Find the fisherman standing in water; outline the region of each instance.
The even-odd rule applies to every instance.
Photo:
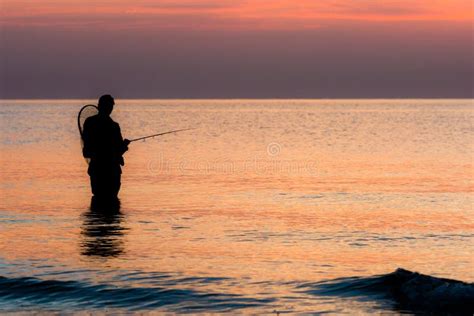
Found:
[[[93,195],[98,198],[113,199],[117,197],[121,184],[121,168],[124,164],[123,154],[127,151],[130,141],[122,137],[119,124],[113,121],[110,115],[113,110],[114,104],[114,98],[110,95],[104,95],[99,98],[98,105],[98,114],[94,116],[87,118],[84,124],[83,137],[84,146],[83,149],[83,156],[90,159],[88,171],[91,182],[91,187]]]

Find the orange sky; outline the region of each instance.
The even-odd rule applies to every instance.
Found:
[[[467,21],[472,20],[472,0],[359,0],[355,1],[345,0],[327,0],[323,1],[307,0],[256,0],[252,1],[238,0],[205,0],[201,1],[179,0],[134,0],[69,0],[65,1],[53,0],[2,0],[2,19],[6,24],[25,25],[72,25],[88,23],[118,26],[125,21],[128,27],[140,26],[155,27],[202,27],[213,28],[225,27],[286,28],[290,29],[301,28],[312,28],[324,26],[331,20],[394,21],[444,21],[448,20]]]

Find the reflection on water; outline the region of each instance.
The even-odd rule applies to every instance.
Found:
[[[383,289],[370,294],[354,291],[360,286],[372,290],[371,275],[385,276],[399,267],[438,278],[448,278],[470,282],[474,281],[474,228],[473,189],[474,113],[471,100],[119,100],[112,116],[121,124],[123,136],[131,138],[179,128],[200,127],[193,131],[132,144],[125,158],[119,204],[91,202],[87,165],[82,157],[76,119],[78,110],[91,100],[38,100],[22,101],[0,100],[0,312],[62,308],[94,313],[96,309],[115,308],[118,314],[132,310],[186,311],[231,311],[254,314],[273,312],[355,314],[400,312],[390,298],[387,304],[378,299],[390,291],[392,285],[381,282]],[[434,284],[431,278],[411,279],[403,285],[409,288]],[[359,275],[361,282],[336,280]]]
[[[124,217],[120,210],[120,199],[111,199],[103,200],[92,197],[91,202],[90,209],[83,214],[83,223],[81,232],[83,237],[81,244],[81,254],[85,256],[98,257],[119,257],[124,251],[124,242],[123,237],[127,230],[121,223]]]

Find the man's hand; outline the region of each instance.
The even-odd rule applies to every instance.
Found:
[[[130,144],[130,140],[126,139],[124,139],[123,142],[122,154],[126,152],[127,150],[128,152],[128,145]]]

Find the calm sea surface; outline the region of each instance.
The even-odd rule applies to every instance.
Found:
[[[120,212],[108,214],[91,211],[91,194],[76,121],[79,108],[92,100],[0,100],[0,311],[55,311],[162,312],[305,313],[310,312],[349,313],[399,313],[405,311],[381,293],[357,291],[358,281],[368,286],[400,268],[438,277],[474,282],[474,223],[473,194],[474,106],[472,100],[117,100],[113,118],[120,123],[124,137],[133,138],[167,130],[194,127],[199,129],[131,144],[123,171]]]

